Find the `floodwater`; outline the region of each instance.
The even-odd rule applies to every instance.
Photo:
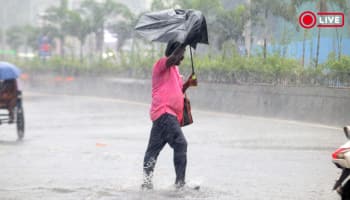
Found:
[[[149,106],[145,104],[104,98],[54,95],[26,92],[24,99],[24,104],[26,123],[26,134],[23,142],[16,142],[15,125],[0,125],[0,200],[64,199],[69,200],[112,200],[125,199],[130,200],[201,199],[278,200],[314,199],[320,200],[339,199],[331,189],[340,172],[331,162],[331,153],[346,140],[340,129],[324,126],[286,121],[208,112],[197,110],[193,111],[195,123],[183,129],[189,143],[188,152],[187,183],[191,185],[200,185],[201,189],[197,191],[186,190],[177,192],[173,187],[175,176],[172,160],[172,149],[167,145],[160,154],[156,168],[154,180],[155,189],[151,191],[141,191],[140,186],[142,179],[142,162],[148,140],[151,124],[148,115]]]

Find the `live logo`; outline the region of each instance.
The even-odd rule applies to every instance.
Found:
[[[341,25],[343,22],[343,20],[341,16],[331,16],[327,15],[329,16],[318,16],[319,21],[318,19],[319,24],[326,25]]]
[[[337,27],[343,27],[345,22],[344,19],[345,21],[344,13],[340,12],[320,12],[316,14],[318,15],[317,18],[318,23],[317,27],[326,27],[324,28],[330,27],[328,28]]]
[[[299,25],[306,29],[310,29],[316,26],[316,23],[318,28],[335,28],[344,27],[345,21],[345,16],[343,12],[318,12],[317,15],[314,12],[310,11],[305,11],[300,14],[299,19]]]

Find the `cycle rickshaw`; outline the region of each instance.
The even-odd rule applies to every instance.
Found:
[[[17,132],[17,136],[20,141],[24,136],[24,131],[25,127],[24,120],[24,114],[22,102],[22,92],[18,88],[17,79],[21,71],[14,65],[6,62],[0,62],[0,125],[7,124],[16,124]]]

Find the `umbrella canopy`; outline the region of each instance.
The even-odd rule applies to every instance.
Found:
[[[16,66],[10,63],[4,62],[0,62],[0,80],[16,79],[20,74],[21,72]]]
[[[205,18],[201,12],[196,10],[169,9],[160,11],[147,13],[141,16],[135,28],[136,32],[145,38],[151,41],[165,42],[166,43],[170,41],[177,41],[186,45],[190,45],[194,48],[196,48],[197,43],[209,44],[208,39],[207,27]]]

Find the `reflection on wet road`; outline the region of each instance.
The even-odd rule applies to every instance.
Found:
[[[172,163],[172,151],[168,146],[161,152],[157,165],[154,179],[155,191],[143,192],[138,189],[142,179],[142,162],[151,126],[148,114],[149,106],[145,104],[92,97],[60,96],[31,93],[24,97],[24,106],[27,125],[24,142],[16,142],[15,126],[0,125],[0,200],[15,199],[82,199],[86,200],[99,199],[107,200],[120,199],[231,199],[249,200],[300,199],[338,199],[330,189],[339,172],[331,163],[331,152],[345,141],[340,129],[321,126],[284,121],[208,112],[193,110],[195,124],[183,129],[189,143],[187,180],[191,184],[201,184],[201,191],[176,191],[171,187],[174,180],[174,171]]]

